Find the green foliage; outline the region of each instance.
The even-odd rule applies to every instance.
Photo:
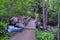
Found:
[[[57,21],[58,17],[58,14],[60,11],[59,12],[60,8],[60,0],[49,0],[49,4],[48,2],[49,6],[48,8],[49,12],[48,19],[48,23],[52,24],[53,22],[55,26],[56,24],[57,26],[58,19]]]
[[[24,16],[25,15],[27,14],[28,16],[27,12],[30,5],[31,6],[32,3],[34,3],[34,0],[0,0],[0,10],[1,8],[0,12],[0,16],[5,16],[10,17],[20,15],[21,12]]]
[[[33,17],[38,18],[39,16],[37,12],[38,10],[38,6],[39,4],[41,9],[42,5],[41,0],[0,0],[0,15],[2,18],[3,19],[6,17],[11,18],[11,17],[20,15],[21,12],[25,17],[28,17],[32,15]],[[57,19],[58,15],[57,17],[57,13],[59,13],[60,7],[60,0],[49,0],[49,6],[48,10],[49,12],[48,19],[48,23],[55,23],[56,24],[58,20]],[[52,33],[44,31],[41,32],[37,31],[36,32],[36,37],[40,40],[53,40],[54,39],[54,35],[53,37]],[[5,32],[4,28],[6,28],[8,24],[9,23],[1,22],[0,23],[0,33],[1,33]],[[4,39],[8,40],[5,38],[8,38],[8,36],[6,35],[1,37],[0,36],[0,40],[6,40]],[[55,29],[54,28],[53,33],[56,33],[57,31],[57,29]],[[35,12],[34,10],[35,8]],[[41,3],[38,3],[39,2]],[[34,13],[35,13],[35,14],[34,15]],[[3,16],[4,16],[4,17],[3,18]],[[4,19],[4,21],[5,21],[5,20]]]
[[[54,22],[54,25],[57,25],[58,20],[56,19],[58,19],[58,15],[56,13],[52,12],[53,13],[49,13],[48,18],[48,23],[52,24],[52,26]]]
[[[58,32],[58,30],[57,25],[51,32],[56,35]]]
[[[11,14],[16,14],[14,15],[18,14],[17,15],[21,13],[24,15],[26,15],[27,14],[28,16],[27,11],[28,13],[28,9],[32,2],[33,4],[34,0],[16,0],[18,1],[14,0],[12,1],[13,3],[13,5],[11,9]]]
[[[36,19],[40,16],[39,15],[38,13],[35,13],[34,16]]]
[[[36,36],[37,40],[54,40],[54,34],[53,36],[52,32],[44,31],[38,32],[40,31],[36,30]]]
[[[5,34],[6,33],[5,29],[8,25],[10,23],[7,23],[0,21],[0,40],[8,40],[9,35]]]
[[[5,29],[8,25],[8,23],[2,22],[0,22],[0,33],[3,34],[6,32]]]
[[[31,16],[31,12],[29,11],[27,11],[25,15],[28,17]]]
[[[0,35],[0,40],[8,40],[9,36],[10,35],[5,34],[1,36]]]
[[[6,28],[7,27],[9,23],[1,22],[0,23],[0,27]]]
[[[7,10],[6,12],[8,4],[8,0],[0,0],[0,16],[7,15]]]

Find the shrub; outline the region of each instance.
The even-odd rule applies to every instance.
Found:
[[[37,40],[54,40],[54,34],[53,36],[52,32],[44,31],[38,32],[40,31],[36,30],[36,36]]]
[[[38,13],[35,13],[34,16],[36,19],[39,17]]]
[[[6,34],[5,34],[1,36],[0,35],[0,40],[8,40],[8,39],[10,36]]]
[[[4,22],[0,21],[0,40],[8,40],[9,35],[5,34],[6,33],[5,29],[8,25],[10,23],[7,23],[3,21]]]
[[[0,23],[0,34],[4,34],[5,32],[5,28],[7,27],[9,23],[1,22]]]

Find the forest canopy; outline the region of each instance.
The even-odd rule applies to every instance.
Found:
[[[41,18],[42,10],[42,1],[40,0],[0,0],[0,16],[4,16],[9,17],[16,16],[20,15],[21,12],[25,17],[26,15],[26,17],[31,15],[35,15],[34,18],[36,15],[34,14],[41,14],[39,15]],[[57,15],[60,11],[59,12],[60,6],[60,0],[49,0],[48,3],[48,23],[53,23],[53,21],[56,25],[57,23]],[[46,5],[46,0],[45,1],[45,5]],[[46,8],[47,7],[45,7],[45,8]]]

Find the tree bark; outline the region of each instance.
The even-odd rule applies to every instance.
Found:
[[[46,21],[45,18],[46,20],[45,14],[45,10],[44,6],[45,8],[44,2],[46,1],[42,0],[42,7],[43,19],[43,26],[45,30],[46,28]]]
[[[47,0],[46,3],[46,25],[47,27],[48,15],[48,1],[50,0]]]
[[[58,29],[57,40],[60,40],[60,14],[58,12]]]

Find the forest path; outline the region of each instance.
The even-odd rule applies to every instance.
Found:
[[[19,32],[17,33],[8,40],[36,40],[35,36],[35,32],[34,29],[36,28],[35,21],[34,19],[31,19],[27,26],[25,28],[23,32]]]

